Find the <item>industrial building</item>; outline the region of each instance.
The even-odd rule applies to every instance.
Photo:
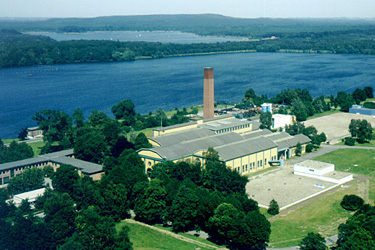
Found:
[[[285,159],[294,156],[297,144],[300,143],[302,147],[302,153],[304,153],[306,146],[310,141],[308,137],[301,135],[291,136],[284,132],[273,133],[267,129],[263,130],[259,129],[260,122],[233,118],[229,119],[225,116],[223,121],[217,117],[214,121],[197,124],[195,128],[190,128],[191,124],[187,125],[185,130],[182,130],[183,126],[178,127],[175,132],[155,137],[149,138],[149,142],[153,145],[153,148],[141,149],[137,152],[145,164],[145,171],[151,171],[153,165],[167,161],[176,161],[199,162],[204,165],[204,154],[210,146],[218,152],[221,161],[225,162],[226,165],[242,174],[248,174],[269,167],[269,161],[273,161],[281,158]]]
[[[294,156],[297,144],[300,143],[304,154],[307,143],[311,142],[309,138],[303,135],[292,136],[283,132],[273,133],[268,130],[260,130],[260,122],[235,118],[230,114],[218,116],[214,117],[214,89],[213,68],[204,68],[204,105],[203,118],[194,118],[188,123],[154,129],[152,138],[149,138],[149,143],[154,147],[137,150],[145,165],[145,171],[149,172],[155,164],[167,161],[185,161],[190,163],[197,162],[204,166],[204,154],[210,147],[218,152],[219,157],[227,166],[243,175],[261,170],[270,166],[269,161],[274,161],[280,159],[285,159]],[[290,124],[293,120],[293,116],[281,116],[274,117],[273,121],[276,126],[281,126],[281,124]],[[272,111],[272,104],[264,104],[265,111]]]

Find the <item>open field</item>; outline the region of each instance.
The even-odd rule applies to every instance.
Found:
[[[304,122],[305,126],[313,125],[317,129],[319,133],[324,132],[326,135],[328,141],[337,138],[345,136],[349,134],[348,127],[351,119],[365,119],[375,126],[375,118],[371,116],[339,112],[330,115],[308,120]]]
[[[350,172],[351,173],[369,176],[371,177],[375,177],[375,150],[361,149],[339,149],[339,150],[331,152],[327,154],[317,157],[313,160],[328,162],[335,164],[335,169],[338,171]]]
[[[337,229],[340,224],[346,221],[346,219],[350,216],[350,212],[341,208],[340,203],[344,195],[351,194],[357,194],[360,190],[360,186],[358,183],[354,183],[347,188],[341,188],[324,196],[312,201],[307,205],[296,208],[285,215],[281,215],[271,222],[271,226],[270,247],[285,247],[298,245],[301,240],[306,236],[308,232],[319,232],[325,237],[337,234]]]

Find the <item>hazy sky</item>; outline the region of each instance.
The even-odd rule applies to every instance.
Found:
[[[156,14],[196,14],[207,13],[222,14],[227,16],[253,18],[262,17],[348,17],[375,18],[375,0],[0,0],[0,17],[90,17],[114,15],[133,15]]]

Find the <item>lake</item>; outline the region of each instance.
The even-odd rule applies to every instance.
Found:
[[[125,41],[139,42],[140,41],[150,42],[173,43],[185,44],[198,43],[211,43],[233,41],[249,41],[245,38],[206,36],[201,36],[191,33],[187,33],[176,31],[98,31],[96,32],[74,33],[65,33],[43,32],[29,32],[26,34],[37,35],[43,35],[48,36],[58,41],[75,40],[102,40]]]
[[[102,110],[111,115],[110,108],[116,103],[125,99],[130,99],[136,104],[136,112],[145,113],[156,110],[160,107],[165,110],[176,107],[180,108],[203,104],[203,67],[214,67],[215,87],[215,101],[240,101],[244,95],[246,89],[253,88],[257,95],[265,94],[269,96],[274,96],[282,90],[288,88],[307,88],[313,96],[336,94],[340,90],[351,92],[358,88],[373,86],[375,79],[375,56],[357,55],[267,53],[241,53],[239,54],[227,54],[168,58],[116,63],[76,64],[14,68],[0,69],[0,138],[15,138],[21,128],[36,125],[31,119],[35,112],[45,109],[59,109],[71,114],[75,108],[82,108],[86,118],[94,110]]]

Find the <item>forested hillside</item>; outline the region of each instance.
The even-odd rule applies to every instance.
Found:
[[[375,54],[375,19],[362,19],[358,20],[346,19],[242,19],[209,14],[205,15],[161,15],[139,16],[120,16],[89,18],[73,18],[26,21],[19,20],[15,21],[4,19],[0,20],[0,67],[8,67],[71,63],[125,61],[143,58],[158,58],[174,56],[234,52],[292,52],[315,53],[346,53]],[[138,30],[174,30],[195,33],[201,35],[230,36],[250,37],[252,41],[214,43],[210,44],[183,44],[136,42],[93,41],[65,41],[59,42],[43,36],[33,36],[20,33],[26,31],[82,32],[84,31],[123,30],[131,31]]]

